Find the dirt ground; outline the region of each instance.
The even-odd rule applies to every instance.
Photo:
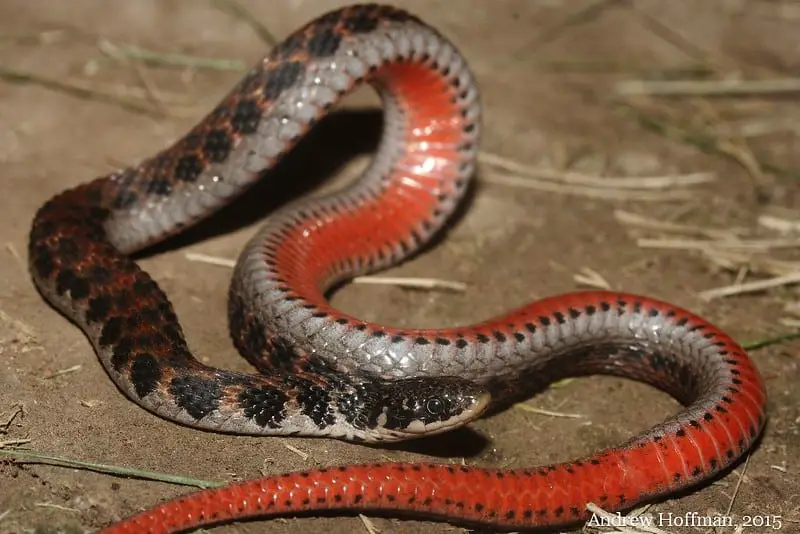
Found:
[[[466,292],[424,291],[353,283],[335,294],[334,303],[350,313],[399,326],[447,326],[485,319],[533,299],[586,287],[574,279],[586,267],[601,275],[611,288],[654,296],[694,310],[747,343],[792,331],[785,310],[799,295],[790,286],[705,301],[698,292],[735,283],[738,267],[722,268],[695,250],[642,247],[637,238],[676,238],[662,230],[640,230],[615,218],[615,209],[669,222],[726,230],[742,228],[761,239],[793,239],[759,226],[759,216],[774,214],[799,221],[800,107],[787,93],[728,96],[620,97],[615,85],[624,80],[783,79],[800,68],[799,7],[793,2],[743,0],[601,1],[570,0],[438,1],[397,1],[447,34],[468,58],[480,82],[485,110],[483,150],[530,166],[578,171],[591,176],[664,176],[702,172],[716,173],[712,183],[658,190],[657,201],[589,198],[557,184],[550,191],[495,182],[506,174],[484,164],[472,202],[441,243],[387,275],[437,277],[466,283]],[[205,433],[159,419],[125,399],[104,373],[82,332],[47,306],[34,289],[26,268],[26,236],[35,209],[55,192],[149,155],[182,134],[234,84],[242,72],[209,68],[168,68],[108,54],[128,44],[158,52],[254,63],[268,48],[247,22],[211,0],[1,0],[0,11],[0,161],[8,191],[0,217],[0,354],[0,441],[7,448],[18,444],[43,454],[225,482],[310,467],[378,460],[435,460],[504,467],[522,467],[571,458],[621,442],[678,409],[678,404],[661,392],[625,380],[597,377],[573,381],[527,401],[537,408],[581,417],[548,416],[513,408],[473,424],[473,431],[389,451],[324,440],[241,437]],[[142,258],[142,263],[173,300],[193,348],[203,360],[226,368],[247,369],[228,338],[225,305],[230,269],[187,260],[189,252],[234,259],[261,220],[277,205],[342,183],[362,168],[379,133],[379,113],[369,89],[359,92],[299,148],[276,177],[198,231]],[[785,342],[751,352],[768,383],[770,424],[747,464],[685,496],[656,504],[649,512],[781,516],[781,529],[750,529],[745,532],[800,532],[800,396],[797,342]],[[86,532],[191,489],[187,487],[11,459],[0,461],[0,533]],[[248,1],[240,3],[279,40],[305,21],[345,2],[317,0]],[[254,522],[218,527],[213,532],[368,532],[361,518],[344,516]],[[379,532],[452,532],[449,525],[372,517]],[[731,529],[661,526],[668,532],[735,532]],[[799,247],[763,254],[789,265]],[[109,101],[64,88],[47,80],[111,95]],[[141,112],[119,105],[120,98],[150,112]],[[669,199],[678,188],[688,192],[688,199]],[[767,274],[755,272],[744,281],[763,279]]]

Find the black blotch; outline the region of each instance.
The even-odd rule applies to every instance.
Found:
[[[104,347],[112,345],[117,342],[122,334],[122,330],[124,322],[123,318],[117,316],[109,319],[103,326],[99,340],[99,344]]]
[[[466,348],[468,346],[468,342],[464,339],[458,339],[456,342],[456,344],[457,348],[462,349]]]
[[[475,509],[477,512],[481,512],[484,508],[484,505],[480,503],[476,503],[475,505]]]
[[[339,47],[341,40],[341,36],[336,33],[332,28],[325,28],[316,32],[308,41],[306,46],[308,52],[311,56],[319,58],[326,57],[333,55]]]
[[[176,180],[187,182],[195,182],[204,169],[204,165],[201,159],[196,154],[187,154],[179,159],[175,167],[174,176]]]
[[[111,308],[111,300],[108,296],[102,295],[88,300],[88,307],[86,313],[86,320],[89,322],[99,322],[104,320],[110,312]]]
[[[558,324],[563,324],[567,321],[563,313],[559,312],[554,312],[553,316],[556,320]]]
[[[551,323],[551,319],[545,316],[541,316],[540,318],[539,316],[539,320],[542,325],[546,327],[550,325]]]
[[[693,469],[692,473],[691,473],[693,477],[696,477],[702,474],[702,469],[698,466]]]
[[[580,317],[581,313],[580,311],[574,308],[571,307],[568,309],[568,313],[572,319],[576,319]]]
[[[286,61],[281,63],[268,73],[267,81],[264,87],[264,96],[270,100],[274,100],[278,98],[282,92],[289,88],[296,82],[303,70],[303,63],[296,61]]]
[[[703,417],[705,421],[711,421],[713,418],[712,414],[707,412],[706,412]]]
[[[128,190],[122,190],[114,199],[112,202],[112,205],[114,209],[124,210],[134,204],[138,201],[138,195],[134,191]]]
[[[169,196],[173,190],[173,186],[170,180],[162,178],[155,178],[147,182],[145,190],[148,195]]]
[[[685,437],[686,433],[685,430],[681,429],[678,429],[676,432],[676,436],[679,437]]]
[[[286,414],[284,404],[288,399],[285,393],[273,387],[267,386],[249,387],[242,391],[237,397],[238,404],[243,410],[246,417],[253,419],[258,425],[264,427],[277,428],[284,419]]]
[[[564,512],[564,509],[561,505],[554,510],[554,514],[556,517],[560,517]]]
[[[117,372],[121,372],[123,368],[127,365],[135,345],[135,340],[129,336],[123,336],[117,341],[113,347],[113,352],[111,360],[112,365]]]
[[[220,162],[225,160],[228,156],[232,147],[232,141],[227,131],[223,129],[217,129],[211,131],[206,135],[203,147],[203,151],[207,158],[212,162]]]
[[[325,428],[335,423],[335,418],[330,409],[330,394],[324,389],[315,385],[309,385],[306,387],[301,388],[297,399],[301,407],[301,413],[311,418],[318,427]]]
[[[231,120],[231,126],[235,132],[243,134],[250,134],[256,131],[261,115],[261,110],[257,102],[252,99],[246,99],[239,101],[235,108]]]
[[[360,9],[352,15],[345,18],[344,23],[344,27],[348,30],[354,33],[366,33],[375,29],[379,23],[377,19],[371,12]]]
[[[210,413],[218,409],[221,396],[221,390],[218,382],[191,375],[185,376],[177,376],[170,382],[169,389],[170,394],[174,396],[177,405],[186,410],[193,418],[197,420],[201,419]]]
[[[537,328],[535,324],[531,323],[525,323],[525,328],[532,334],[536,332]]]
[[[134,356],[130,371],[130,379],[137,395],[142,398],[154,391],[162,377],[162,371],[156,358],[150,354],[145,353]]]
[[[419,336],[421,337],[417,337],[415,341],[417,345],[428,345],[429,343],[428,339],[424,338],[426,337]]]
[[[38,245],[32,249],[31,256],[33,260],[32,264],[37,275],[42,279],[47,279],[52,275],[55,270],[55,264],[53,260],[52,252],[45,246]]]
[[[505,342],[507,339],[505,335],[502,332],[496,331],[493,334],[495,338],[498,342]]]
[[[515,339],[520,343],[526,340],[525,336],[522,333],[516,332],[514,334]]]
[[[480,333],[476,335],[476,337],[477,341],[481,343],[486,343],[490,342],[490,338],[484,334]]]
[[[438,345],[447,346],[451,344],[450,340],[446,338],[436,338],[436,342]]]

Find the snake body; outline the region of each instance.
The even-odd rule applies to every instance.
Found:
[[[163,418],[196,427],[243,434],[321,436],[372,442],[400,440],[445,431],[475,419],[492,403],[506,402],[532,386],[568,376],[602,374],[633,378],[667,391],[687,406],[683,411],[621,446],[572,462],[518,471],[431,464],[390,464],[342,467],[277,476],[197,493],[156,507],[111,527],[107,532],[171,532],[222,521],[329,509],[401,511],[454,522],[514,528],[563,525],[586,519],[588,501],[614,511],[697,484],[731,465],[749,449],[765,424],[766,395],[761,376],[743,349],[722,331],[686,310],[647,297],[611,292],[583,292],[544,299],[477,325],[439,330],[399,329],[362,321],[331,308],[324,292],[339,281],[393,265],[416,252],[442,229],[466,191],[474,171],[480,127],[480,106],[476,84],[462,56],[441,34],[404,10],[365,4],[329,12],[295,32],[248,73],[208,116],[175,144],[146,161],[58,194],[37,211],[30,235],[29,256],[32,276],[42,295],[85,331],[111,378],[129,398]],[[192,356],[168,297],[128,255],[178,232],[228,204],[285,154],[338,100],[364,82],[378,90],[385,107],[384,134],[372,164],[357,183],[336,194],[280,209],[249,243],[238,261],[229,297],[229,321],[235,345],[261,372],[252,376],[205,366]]]

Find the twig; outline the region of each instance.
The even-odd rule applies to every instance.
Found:
[[[573,278],[575,282],[586,286],[608,290],[610,290],[611,286],[607,280],[600,274],[591,268],[583,267],[580,272],[575,274]]]
[[[365,528],[368,534],[380,534],[380,531],[374,524],[370,519],[362,514],[358,514],[358,516]]]
[[[54,503],[44,502],[34,503],[34,506],[39,507],[47,508],[51,508],[63,511],[67,511],[71,512],[80,513],[80,510],[60,505]]]
[[[462,292],[467,289],[467,285],[461,282],[430,278],[406,277],[361,276],[363,277],[357,277],[352,280],[354,283],[365,284],[389,285],[417,289],[438,289]]]
[[[531,413],[553,417],[570,418],[578,419],[579,418],[585,418],[585,415],[581,414],[575,414],[558,412],[541,409],[522,403],[518,403],[513,405],[515,408]]]
[[[738,478],[733,494],[730,499],[729,504],[724,515],[729,516],[743,480],[749,465],[751,454],[748,454]]]
[[[68,368],[56,371],[42,378],[46,380],[51,379],[68,374],[76,372],[82,368],[82,364],[77,364]]]
[[[392,285],[409,288],[422,289],[441,289],[461,292],[467,290],[467,284],[460,282],[430,278],[404,277],[360,276],[353,279],[352,282],[362,284]],[[231,268],[235,267],[236,261],[230,259],[207,255],[199,253],[186,253],[185,256],[188,260],[214,265]]]
[[[304,461],[308,460],[308,459],[310,455],[307,453],[289,444],[285,443],[284,442],[284,447],[301,457]]]
[[[748,283],[731,285],[704,291],[699,294],[700,298],[707,301],[717,298],[746,293],[751,292],[763,291],[772,288],[791,284],[800,283],[800,271],[787,275],[769,279],[750,282]]]
[[[618,534],[669,534],[668,532],[654,526],[655,520],[650,514],[634,513],[624,516],[610,513],[593,503],[590,502],[586,504],[586,509],[599,518],[600,526],[607,526],[615,529],[614,532]]]

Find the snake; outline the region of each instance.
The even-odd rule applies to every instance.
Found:
[[[553,528],[587,520],[589,502],[615,512],[698,485],[732,467],[752,448],[765,426],[767,396],[762,376],[743,348],[723,331],[689,311],[649,297],[610,291],[580,291],[542,299],[471,326],[436,329],[405,329],[364,321],[333,308],[327,295],[338,283],[400,263],[423,249],[443,232],[475,179],[482,118],[476,78],[457,49],[443,34],[404,10],[374,4],[349,6],[324,14],[293,33],[254,66],[208,115],[169,147],[138,163],[60,192],[38,209],[31,227],[28,252],[31,277],[45,300],[84,331],[111,380],[128,399],[168,421],[212,431],[248,435],[326,437],[368,445],[419,438],[464,426],[536,386],[571,376],[608,375],[637,380],[664,391],[683,403],[683,410],[625,443],[572,461],[524,469],[494,469],[463,465],[394,462],[333,467],[270,476],[178,497],[111,525],[103,533],[174,532],[227,521],[327,511],[387,513],[502,529]],[[228,299],[229,328],[234,345],[259,372],[247,374],[206,366],[193,356],[170,300],[133,255],[182,231],[231,203],[270,169],[345,96],[366,83],[375,89],[383,104],[383,132],[373,158],[358,180],[329,195],[301,199],[277,210],[250,239],[236,263]]]

